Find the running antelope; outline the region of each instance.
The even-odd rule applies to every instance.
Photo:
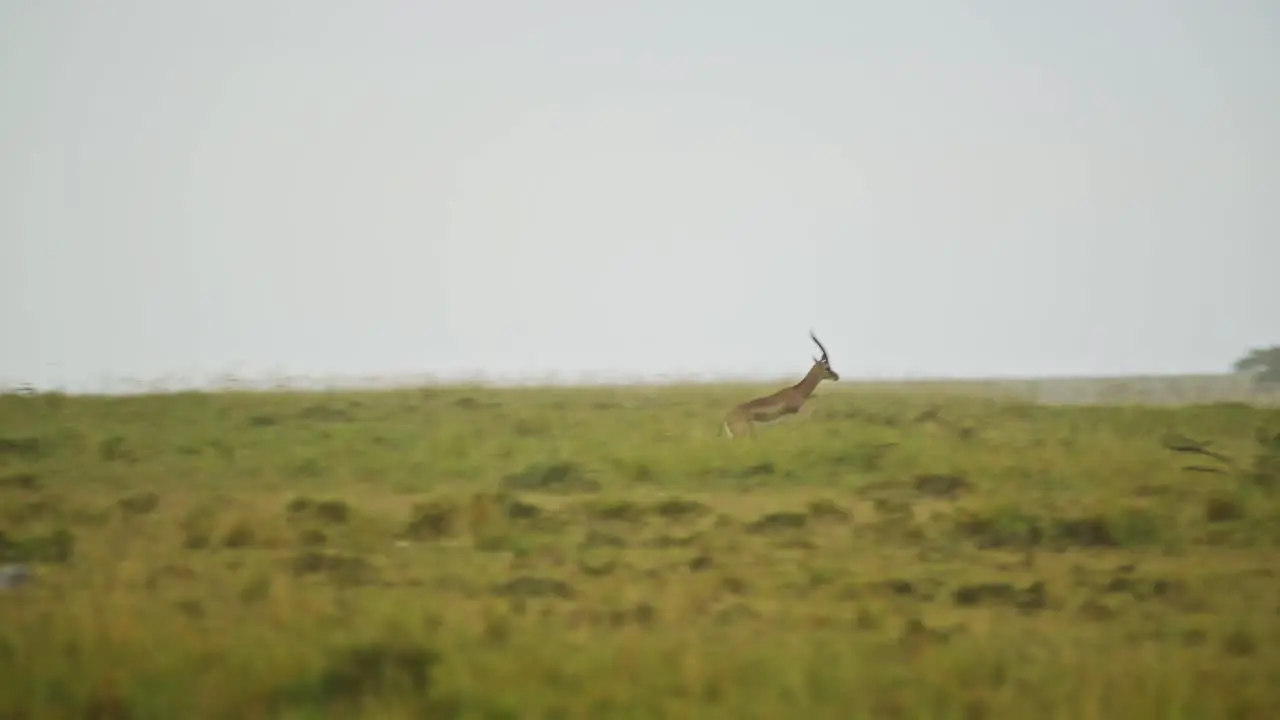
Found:
[[[804,377],[797,383],[766,396],[750,400],[734,407],[726,416],[723,428],[730,438],[735,437],[745,431],[754,437],[756,423],[768,423],[796,413],[801,409],[822,380],[839,381],[839,376],[830,366],[827,352],[811,330],[810,336],[822,353],[821,358],[814,358],[813,364]]]

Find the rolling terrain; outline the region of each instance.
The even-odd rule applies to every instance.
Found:
[[[1234,401],[1158,406],[1034,403],[1008,388],[843,383],[823,387],[798,418],[762,428],[756,440],[717,438],[722,413],[758,388],[716,386],[574,389],[449,387],[321,392],[194,392],[121,397],[0,396],[0,565],[29,568],[33,575],[0,588],[0,717],[137,718],[860,718],[1264,718],[1280,708],[1280,410]]]

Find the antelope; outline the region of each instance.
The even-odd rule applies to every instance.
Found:
[[[769,395],[747,401],[736,406],[728,412],[724,421],[723,430],[731,439],[745,431],[754,437],[756,423],[768,423],[797,413],[804,405],[822,380],[839,381],[839,376],[831,367],[826,349],[811,331],[809,336],[822,352],[821,357],[813,359],[813,365],[799,382]]]

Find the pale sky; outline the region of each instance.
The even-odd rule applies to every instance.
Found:
[[[862,2],[857,0],[518,1],[0,0],[0,382],[94,389],[115,378],[206,378],[214,375],[687,376],[799,375],[808,367],[814,328],[843,377],[1099,375],[1223,371],[1250,346],[1280,344],[1280,8],[1273,0],[1016,0]]]

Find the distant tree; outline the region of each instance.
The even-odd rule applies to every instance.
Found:
[[[1280,384],[1280,346],[1273,346],[1266,348],[1254,348],[1233,364],[1236,372],[1253,374],[1257,382],[1268,384]]]

